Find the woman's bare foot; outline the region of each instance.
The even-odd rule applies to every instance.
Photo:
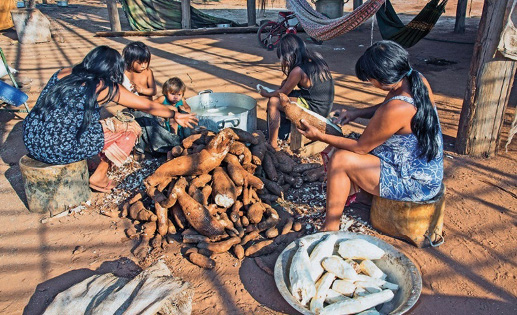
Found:
[[[339,231],[339,228],[340,224],[338,221],[337,224],[333,222],[331,223],[324,222],[324,223],[321,229],[320,228],[320,232],[335,231]]]
[[[97,191],[106,193],[111,191],[116,185],[112,180],[106,177],[105,179],[99,181],[93,180],[90,178],[89,184],[90,188]]]

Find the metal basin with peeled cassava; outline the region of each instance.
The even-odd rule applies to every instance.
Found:
[[[308,251],[311,252],[319,241],[323,239],[327,234],[335,233],[338,238],[334,254],[337,254],[337,244],[343,240],[361,238],[377,246],[386,252],[381,259],[375,260],[375,264],[388,276],[386,280],[399,285],[399,289],[395,292],[394,298],[389,302],[382,304],[377,310],[382,314],[403,314],[411,309],[417,301],[420,295],[422,287],[422,282],[420,272],[410,259],[397,249],[385,242],[373,236],[341,231],[336,232],[324,232],[310,235],[303,237],[309,244]],[[289,270],[292,259],[298,247],[298,240],[295,240],[284,249],[277,259],[274,269],[274,276],[275,282],[279,291],[285,300],[294,308],[302,314],[315,314],[300,304],[292,295],[290,291],[289,274]]]
[[[200,125],[216,131],[229,127],[235,127],[250,132],[256,130],[257,124],[257,111],[256,107],[257,103],[255,99],[246,95],[237,93],[215,92],[208,90],[201,92],[196,96],[186,99],[186,101],[200,120]]]

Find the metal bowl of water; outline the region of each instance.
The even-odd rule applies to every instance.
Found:
[[[203,121],[210,121],[212,126],[217,126],[217,131],[229,127],[235,127],[250,132],[256,130],[257,124],[257,111],[256,107],[257,103],[255,99],[247,95],[236,93],[215,93],[210,90],[203,91],[198,95],[185,100],[191,108],[193,113],[197,114],[201,126]]]
[[[387,243],[373,236],[341,231],[336,232],[323,232],[303,237],[309,245],[308,249],[309,254],[319,241],[325,238],[326,235],[333,233],[338,236],[334,254],[337,254],[337,245],[343,240],[361,238],[375,245],[384,250],[386,254],[380,260],[375,260],[375,264],[387,275],[387,281],[398,284],[399,288],[395,293],[394,297],[391,301],[378,306],[377,309],[381,314],[403,314],[410,310],[416,303],[420,295],[422,287],[422,282],[420,272],[411,260],[401,252]],[[275,282],[279,291],[283,297],[291,306],[304,315],[309,315],[314,314],[295,299],[290,292],[289,271],[292,259],[298,247],[298,240],[295,240],[284,249],[277,259],[274,270],[274,276]]]

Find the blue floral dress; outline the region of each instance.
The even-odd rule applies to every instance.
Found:
[[[31,157],[37,160],[50,164],[67,164],[79,161],[96,155],[101,152],[104,146],[104,136],[102,126],[100,122],[100,107],[97,106],[92,115],[91,123],[82,134],[78,141],[76,135],[82,123],[85,107],[88,97],[84,93],[84,87],[80,87],[58,101],[57,107],[46,115],[40,114],[37,110],[41,105],[43,98],[58,81],[58,71],[52,76],[40,95],[33,109],[23,122],[23,141]]]
[[[429,200],[436,196],[440,190],[443,178],[443,140],[440,128],[440,132],[436,139],[439,147],[439,152],[432,160],[428,162],[426,157],[420,157],[421,150],[420,150],[416,136],[412,133],[403,135],[394,134],[384,143],[372,150],[372,154],[380,158],[381,163],[380,186],[380,196],[388,199],[404,201],[424,201]],[[414,105],[413,99],[405,96],[396,96],[385,102],[388,102],[395,99],[404,101]]]

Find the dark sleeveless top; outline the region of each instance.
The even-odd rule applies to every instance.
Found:
[[[323,81],[318,78],[311,78],[311,85],[308,89],[303,87],[299,86],[300,90],[295,91],[289,96],[302,97],[307,101],[310,110],[324,117],[328,117],[332,109],[332,105],[334,100],[334,82],[332,77],[328,80]],[[300,65],[301,70],[310,77],[310,73],[309,68],[313,65],[307,64]]]

